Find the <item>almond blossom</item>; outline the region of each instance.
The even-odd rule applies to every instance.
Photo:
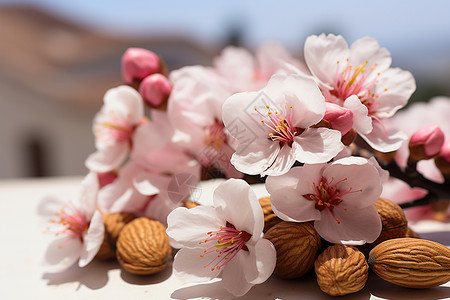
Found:
[[[271,242],[261,237],[264,224],[264,218],[263,213],[255,193],[245,181],[238,179],[230,179],[217,187],[213,196],[214,207],[208,206],[199,206],[191,209],[177,208],[168,216],[168,225],[167,232],[174,247],[181,248],[176,255],[173,265],[174,273],[180,280],[187,282],[200,282],[210,280],[222,274],[222,285],[235,296],[241,296],[247,293],[253,285],[261,283],[267,280],[274,270],[276,261],[276,251]]]
[[[78,198],[73,202],[68,203],[63,200],[58,198],[51,201],[45,199],[41,206],[41,212],[45,211],[44,215],[50,218],[51,226],[47,231],[55,233],[58,238],[53,241],[49,246],[45,254],[45,266],[48,272],[61,272],[68,268],[78,261],[78,266],[83,267],[90,263],[97,253],[103,241],[104,235],[104,227],[101,212],[96,208],[97,203],[98,181],[96,174],[91,172],[82,180],[82,191]],[[54,209],[59,206],[59,213]]]
[[[101,173],[110,171],[118,167],[123,163],[130,151],[130,142],[136,127],[144,115],[144,107],[141,95],[134,89],[128,86],[120,86],[107,91],[104,97],[104,104],[101,109],[94,118],[93,130],[95,135],[95,143],[97,151],[89,156],[85,163],[89,170]]]
[[[276,175],[285,174],[296,161],[303,163],[322,163],[330,160],[343,149],[340,132],[326,128],[310,128],[320,122],[325,114],[325,99],[313,79],[298,75],[274,75],[263,89],[257,92],[247,92],[235,94],[226,100],[223,106],[223,121],[228,131],[237,141],[237,148],[231,159],[231,163],[240,171],[249,174]]]
[[[364,158],[358,157],[347,157],[335,161],[330,164],[316,164],[312,165],[306,164],[302,167],[294,167],[286,174],[267,178],[266,187],[270,195],[271,204],[274,212],[283,220],[298,222],[314,221],[314,226],[321,237],[332,243],[351,244],[355,245],[373,242],[377,239],[381,231],[381,220],[373,203],[377,200],[381,193],[382,187],[377,167]]]
[[[394,129],[386,127],[382,120],[394,115],[396,111],[405,105],[416,88],[414,79],[411,73],[397,68],[391,68],[391,55],[385,48],[381,48],[376,40],[368,37],[362,38],[356,41],[349,47],[343,37],[331,34],[323,35],[308,37],[305,43],[305,60],[311,72],[319,84],[326,100],[351,109],[356,117],[354,128],[363,139],[373,148],[378,151],[387,152],[396,150],[406,138],[404,134]]]
[[[199,66],[187,67],[172,72],[170,78],[173,84],[173,89],[169,99],[167,115],[175,130],[173,137],[173,142],[180,146],[193,156],[206,168],[215,167],[223,173],[229,178],[232,177],[238,178],[243,176],[229,163],[232,153],[234,152],[233,139],[225,132],[222,117],[222,106],[224,102],[232,93],[224,87],[223,81],[212,69]]]

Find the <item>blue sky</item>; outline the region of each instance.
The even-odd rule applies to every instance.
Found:
[[[395,65],[403,66],[412,62],[415,68],[432,69],[450,67],[450,1],[439,0],[429,1],[408,0],[348,1],[248,1],[238,0],[216,1],[181,0],[159,1],[143,1],[133,0],[121,1],[107,0],[89,1],[83,0],[73,1],[51,0],[0,0],[4,3],[33,3],[58,14],[69,20],[107,32],[124,35],[150,36],[155,34],[162,35],[169,33],[185,34],[204,44],[221,42],[235,22],[242,27],[245,45],[255,47],[267,40],[277,40],[293,51],[301,50],[305,38],[312,33],[336,31],[343,34],[349,43],[363,36],[371,36],[377,39],[381,45],[391,51]]]

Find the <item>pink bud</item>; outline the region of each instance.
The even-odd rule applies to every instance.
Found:
[[[429,158],[430,158],[438,154],[440,151],[445,139],[444,134],[440,128],[436,125],[429,125],[418,130],[411,136],[410,143],[410,153],[411,151],[411,147],[423,145],[424,149],[424,154]]]
[[[449,164],[450,162],[450,140],[446,140],[441,148],[440,152],[440,156],[442,156]]]
[[[123,80],[128,84],[132,84],[134,80],[141,80],[147,76],[159,72],[161,69],[161,62],[159,57],[154,53],[148,50],[140,48],[128,48],[123,55],[121,60],[122,76]]]
[[[450,140],[446,140],[441,148],[439,155],[435,157],[435,163],[437,167],[441,172],[447,179],[445,180],[450,180]]]
[[[172,90],[172,86],[169,81],[168,78],[161,74],[157,73],[146,77],[141,83],[139,87],[139,91],[145,101],[147,101],[152,107],[156,107],[160,106],[163,102],[167,100]]]
[[[352,129],[353,125],[353,113],[351,110],[333,103],[328,103],[327,101],[326,106],[326,111],[323,119],[329,123],[332,129],[340,131],[343,136]]]

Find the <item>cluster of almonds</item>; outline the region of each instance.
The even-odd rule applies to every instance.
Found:
[[[412,288],[427,288],[437,286],[450,281],[450,249],[438,243],[421,239],[408,226],[403,210],[395,203],[386,199],[380,198],[374,203],[382,221],[382,233],[374,243],[361,246],[332,245],[321,239],[311,222],[298,223],[281,221],[272,211],[269,196],[259,199],[265,218],[264,237],[272,242],[277,252],[277,260],[274,275],[280,278],[289,279],[298,278],[308,273],[314,268],[320,289],[329,295],[340,296],[360,291],[365,285],[369,275],[369,267],[381,278],[396,285]],[[172,253],[165,227],[161,222],[127,213],[104,214],[105,238],[97,257],[101,259],[116,258],[125,270],[133,274],[148,275],[162,271],[171,261]],[[188,201],[184,206],[191,208],[198,205]]]
[[[265,233],[264,238],[269,239],[275,246],[277,253],[277,262],[274,275],[281,278],[291,279],[303,276],[314,268],[318,285],[322,291],[332,296],[340,296],[357,292],[364,288],[369,275],[369,266],[376,275],[389,282],[401,286],[411,288],[428,288],[440,285],[450,281],[450,249],[438,243],[421,239],[408,226],[403,210],[395,203],[386,199],[380,198],[374,203],[382,221],[382,232],[375,242],[358,247],[343,245],[331,245],[321,239],[310,222],[301,223],[285,222],[276,217],[270,207],[270,201],[268,197],[259,199],[265,215]]]

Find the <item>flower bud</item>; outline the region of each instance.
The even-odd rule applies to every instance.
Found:
[[[139,81],[149,75],[160,72],[161,68],[161,61],[159,57],[154,53],[145,49],[139,48],[128,48],[123,55],[121,60],[122,76],[123,80],[128,84],[132,84],[135,79]]]
[[[145,101],[153,107],[157,107],[163,104],[168,98],[172,90],[172,86],[167,77],[161,74],[157,73],[146,77],[141,83],[139,87],[139,91]]]
[[[353,125],[353,113],[351,110],[333,103],[328,103],[327,101],[326,106],[326,111],[323,119],[329,123],[332,129],[340,131],[343,136],[352,129]]]
[[[444,142],[444,134],[440,128],[436,125],[429,125],[416,131],[411,137],[409,144],[410,157],[413,161],[417,161],[425,159],[429,159],[438,154]]]
[[[435,158],[435,163],[437,167],[446,178],[450,176],[450,140],[446,140],[441,148],[439,155]]]

